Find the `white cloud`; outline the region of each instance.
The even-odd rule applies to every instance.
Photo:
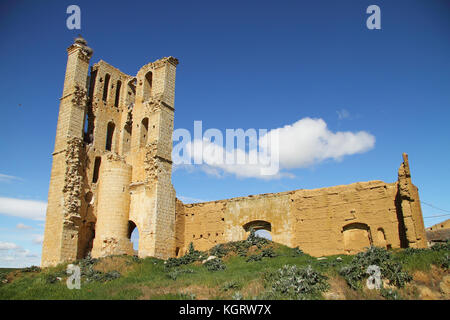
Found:
[[[258,154],[256,149],[246,151],[241,149],[227,150],[222,146],[206,140],[195,140],[187,145],[187,152],[194,163],[203,163],[199,166],[208,174],[220,177],[227,173],[232,174],[240,178],[246,178],[277,179],[283,177],[294,177],[287,170],[312,166],[328,159],[340,161],[346,156],[365,152],[373,148],[375,144],[375,137],[369,133],[364,131],[353,132],[347,131],[332,132],[327,127],[325,121],[321,119],[304,118],[290,125],[274,129],[259,138],[258,145],[260,150],[267,146],[267,154],[273,159],[277,154],[273,151],[278,149],[279,169],[273,175],[262,175],[260,171],[268,166],[267,162],[251,164],[248,160],[244,163],[226,163],[225,159],[229,156],[236,158],[242,157],[247,160]],[[271,144],[266,143],[272,140]]]
[[[3,174],[0,173],[0,182],[10,182],[16,180],[16,181],[20,181],[22,180],[21,178],[9,175]]]
[[[15,250],[21,248],[21,247],[14,243],[8,242],[4,242],[0,241],[0,250]]]
[[[25,249],[15,243],[5,242],[0,242],[0,268],[7,267],[12,267],[19,268],[34,265],[40,265],[40,254],[34,253],[27,249]]]
[[[364,131],[360,131],[355,133],[347,131],[334,133],[328,129],[325,121],[321,119],[304,118],[291,125],[287,125],[282,128],[271,130],[268,135],[261,138],[263,140],[268,138],[272,134],[277,133],[279,136],[279,156],[280,166],[287,169],[308,167],[321,162],[327,159],[340,160],[345,156],[365,152],[373,148],[375,144],[375,137]]]
[[[178,196],[176,197],[182,201],[182,202],[186,204],[189,203],[196,203],[207,202],[207,200],[204,200],[190,197],[182,196]]]
[[[232,150],[227,150],[224,147],[206,140],[201,141],[197,139],[190,143],[187,144],[187,152],[194,163],[198,163],[202,162],[201,169],[208,174],[218,177],[222,177],[225,173],[232,174],[240,178],[251,178],[272,179],[286,176],[291,177],[291,174],[284,172],[277,172],[273,175],[262,175],[261,171],[268,167],[268,163],[250,162],[250,158],[258,159],[257,150],[251,150],[247,152],[241,149],[236,148]],[[229,163],[225,160],[229,158],[237,160]],[[238,162],[240,158],[246,160],[242,162]]]
[[[44,236],[42,235],[37,235],[32,239],[34,240],[32,240],[34,244],[42,244],[43,242]]]
[[[22,223],[20,223],[15,226],[17,227],[15,228],[24,230],[31,229],[32,229],[32,227],[24,224]]]
[[[0,214],[35,220],[39,220],[44,221],[45,217],[47,204],[46,202],[30,200],[25,200],[21,199],[0,197]]]
[[[338,119],[341,120],[345,119],[350,117],[350,115],[349,111],[345,109],[341,109],[341,110],[336,111],[338,115]]]

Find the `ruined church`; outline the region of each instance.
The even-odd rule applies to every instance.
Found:
[[[191,241],[198,250],[206,250],[220,243],[245,239],[250,229],[264,229],[271,233],[273,241],[292,247],[298,246],[305,252],[315,256],[356,253],[371,245],[389,248],[411,247],[421,248],[426,246],[425,231],[417,187],[412,184],[408,156],[404,154],[396,182],[371,181],[311,190],[296,190],[273,194],[265,194],[193,204],[184,204],[178,199],[171,181],[172,162],[171,157],[174,114],[175,77],[178,60],[172,57],[166,57],[143,66],[134,76],[126,74],[102,60],[89,67],[93,51],[82,37],[78,37],[69,48],[63,91],[60,103],[51,173],[42,256],[42,267],[83,258],[89,253],[94,257],[135,253],[130,238],[135,227],[139,233],[138,257],[152,256],[164,259],[184,255]]]

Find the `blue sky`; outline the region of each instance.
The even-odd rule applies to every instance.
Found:
[[[403,151],[409,154],[413,183],[419,187],[421,200],[442,209],[450,210],[449,189],[450,128],[450,1],[362,1],[173,1],[169,3],[158,1],[4,1],[0,2],[0,28],[2,35],[0,55],[2,123],[0,133],[0,267],[39,264],[45,211],[59,102],[61,96],[66,62],[66,49],[80,32],[94,50],[93,62],[103,59],[128,74],[135,74],[142,65],[165,56],[175,56],[181,61],[177,69],[175,128],[185,128],[192,131],[194,120],[202,120],[204,129],[249,128],[275,129],[291,125],[304,118],[322,119],[330,132],[366,132],[375,138],[375,144],[367,150],[347,155],[339,159],[329,158],[289,169],[289,177],[269,180],[246,178],[223,172],[219,176],[209,174],[200,167],[175,170],[172,180],[178,196],[186,200],[212,200],[253,194],[315,188],[372,180],[395,182]],[[81,30],[67,30],[66,25],[66,7],[75,3],[81,7]],[[366,8],[374,3],[381,8],[381,30],[368,30]],[[422,204],[425,217],[449,213]],[[425,218],[427,227],[449,217]]]

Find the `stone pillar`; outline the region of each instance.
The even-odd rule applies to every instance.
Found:
[[[133,254],[133,246],[128,236],[130,196],[129,186],[131,181],[131,166],[127,164],[117,155],[110,153],[103,157],[99,180],[98,191],[98,202],[97,219],[95,237],[93,244],[92,257],[96,258],[110,255]]]
[[[404,230],[408,247],[419,248],[426,248],[427,246],[426,236],[424,224],[418,191],[418,188],[412,184],[409,163],[407,154],[403,152],[403,162],[400,167],[398,173],[398,192],[404,228]]]
[[[60,105],[53,158],[48,198],[48,202],[42,254],[42,267],[54,265],[62,262],[75,260],[77,255],[78,229],[79,210],[81,205],[81,190],[83,181],[82,174],[82,161],[84,153],[83,138],[83,131],[87,97],[86,93],[89,62],[93,52],[87,45],[86,41],[79,36],[72,45],[67,49],[68,57],[64,84],[63,95],[60,100]]]

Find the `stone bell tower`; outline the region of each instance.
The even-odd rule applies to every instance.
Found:
[[[79,36],[72,45],[67,49],[68,57],[63,92],[60,102],[60,106],[56,134],[48,198],[48,203],[42,255],[42,266],[53,265],[63,261],[75,260],[77,256],[78,233],[80,218],[80,211],[81,179],[77,173],[81,170],[81,151],[83,147],[83,129],[86,110],[86,96],[89,62],[93,52],[87,45],[86,41]]]
[[[124,254],[135,254],[130,238],[134,228],[139,231],[139,246],[138,253],[140,257],[152,256],[160,258],[167,258],[175,255],[175,191],[171,182],[172,158],[171,160],[174,110],[175,74],[178,60],[172,57],[163,58],[142,67],[135,76],[128,75],[102,60],[88,68],[92,50],[80,36],[68,49],[68,60],[63,95],[61,99],[48,200],[48,205],[43,248],[42,267],[82,258],[91,253],[93,257]]]

